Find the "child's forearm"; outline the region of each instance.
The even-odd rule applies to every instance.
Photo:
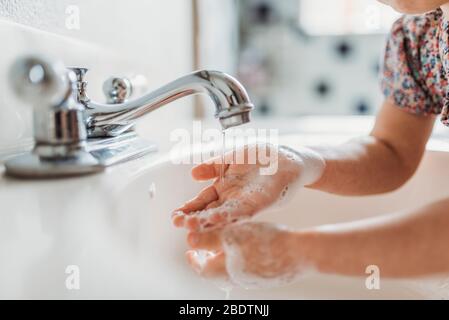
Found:
[[[341,195],[364,195],[384,193],[394,190],[403,185],[409,178],[413,172],[404,166],[401,159],[396,152],[374,137],[366,137],[355,140],[334,148],[314,148],[324,159],[326,163],[324,172],[320,180],[308,187]]]
[[[414,277],[449,272],[449,199],[447,199],[411,212],[407,212],[349,223],[320,227],[314,230],[295,233],[296,244],[305,263],[323,273],[347,275],[351,276],[364,275],[367,267],[373,265],[378,266],[383,277]]]
[[[309,187],[332,193],[347,195],[362,195],[383,193],[391,191],[401,186],[413,175],[421,160],[428,139],[432,131],[434,121],[434,117],[420,117],[404,112],[387,100],[377,118],[376,124],[370,136],[349,142],[341,146],[330,148],[312,148],[324,158],[326,165],[321,179]]]

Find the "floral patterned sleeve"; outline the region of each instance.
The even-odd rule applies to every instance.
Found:
[[[432,15],[416,16],[404,16],[395,23],[388,38],[383,65],[381,86],[385,97],[393,100],[397,106],[413,114],[424,115],[440,114],[443,106],[443,99],[442,88],[444,75],[439,52],[439,45],[440,19],[436,12]]]

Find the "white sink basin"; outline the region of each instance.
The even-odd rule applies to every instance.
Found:
[[[186,249],[185,232],[171,226],[170,212],[184,201],[191,198],[206,185],[194,182],[190,177],[190,166],[176,165],[157,155],[113,168],[104,174],[76,179],[49,181],[17,181],[0,178],[0,298],[123,298],[184,299],[223,299],[226,295],[214,282],[199,278],[187,265],[184,255]],[[353,220],[420,205],[449,195],[447,187],[449,152],[427,152],[418,174],[407,185],[397,192],[383,196],[356,198],[344,198],[308,190],[298,191],[293,200],[280,209],[272,208],[256,219],[286,224],[295,227],[304,227]],[[232,289],[230,299],[342,299],[347,298],[370,299],[387,299],[439,298],[447,296],[445,279],[396,281],[381,279],[381,290],[368,290],[365,286],[365,278],[352,278],[316,275],[294,285],[282,288],[257,290]],[[68,290],[65,285],[66,269],[71,264],[80,268],[80,290]]]

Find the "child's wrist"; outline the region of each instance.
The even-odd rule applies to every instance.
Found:
[[[309,148],[303,147],[298,148],[294,149],[286,146],[280,146],[279,150],[285,157],[291,161],[295,162],[300,168],[300,172],[299,177],[297,182],[302,186],[308,186],[313,184],[317,182],[321,179],[325,169],[326,163],[323,157],[317,152]]]
[[[298,258],[297,264],[300,265],[303,270],[304,274],[316,273],[321,271],[323,262],[322,259],[323,251],[325,248],[322,244],[322,239],[319,233],[312,230],[305,231],[298,231],[293,233],[292,237],[292,241],[294,250],[296,250]]]

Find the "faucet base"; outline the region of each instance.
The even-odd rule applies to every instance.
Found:
[[[117,164],[138,158],[157,151],[157,145],[142,138],[140,138],[134,130],[129,130],[129,131],[120,135],[120,136],[108,138],[96,138],[88,139],[87,150],[99,161],[101,165],[105,167]]]
[[[86,150],[81,150],[71,157],[56,159],[45,159],[34,153],[27,154],[18,156],[10,160],[5,163],[6,175],[11,177],[25,179],[60,178],[78,176],[102,172],[107,167],[141,157],[150,153],[157,151],[157,146],[153,143],[147,141],[137,136],[135,132],[131,131],[118,137],[103,139],[89,139],[87,142]]]
[[[99,163],[97,159],[87,152],[83,151],[78,153],[76,156],[69,158],[54,160],[47,160],[42,158],[36,154],[32,153],[21,155],[8,161],[5,163],[6,175],[12,177],[24,179],[31,179],[54,178],[76,176],[100,172],[104,170],[104,166]]]

